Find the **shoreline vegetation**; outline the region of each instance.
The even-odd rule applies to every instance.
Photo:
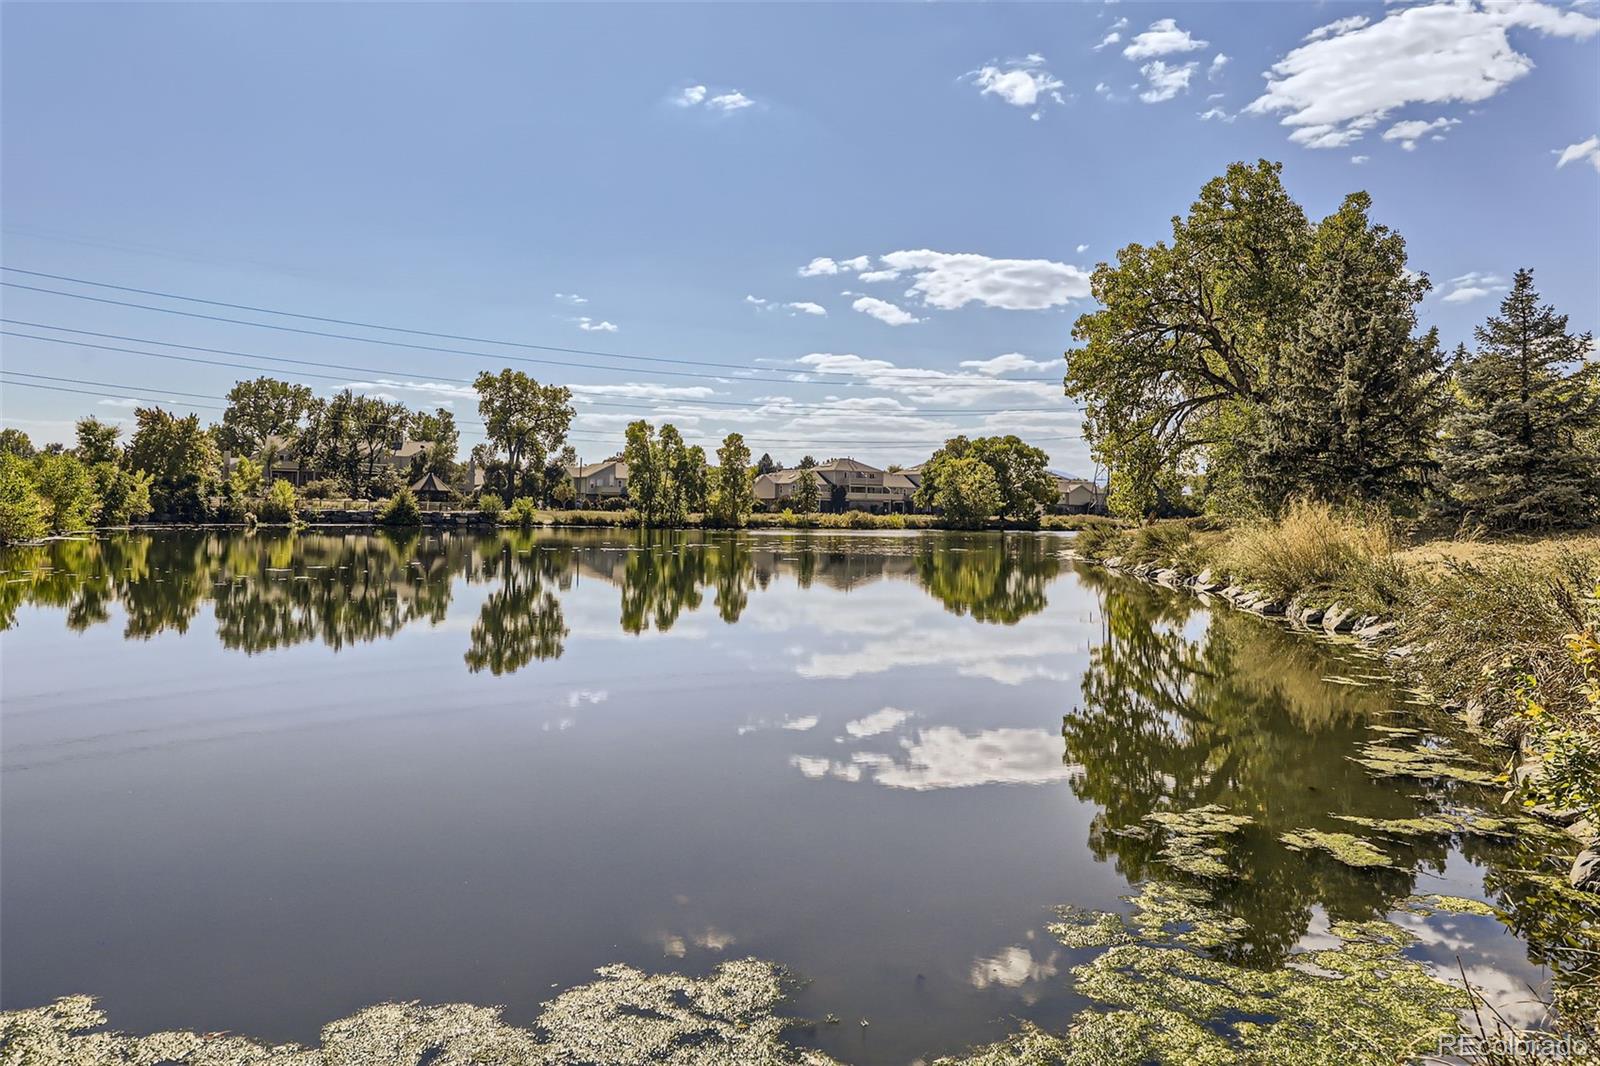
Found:
[[[1479,541],[1408,539],[1394,522],[1378,514],[1342,513],[1327,505],[1299,502],[1280,519],[1230,523],[1207,519],[1159,521],[1135,527],[1097,526],[1076,536],[1073,550],[1085,560],[1175,589],[1184,589],[1316,634],[1355,637],[1383,656],[1396,677],[1459,718],[1481,738],[1505,751],[1507,800],[1562,826],[1585,847],[1570,873],[1571,886],[1600,891],[1600,603],[1600,527],[1558,535]]]

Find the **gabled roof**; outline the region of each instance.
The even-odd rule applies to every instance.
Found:
[[[620,477],[627,477],[628,473],[627,464],[621,460],[613,459],[606,461],[568,468],[569,475],[586,479],[613,467],[617,468],[616,474]]]
[[[411,485],[413,493],[432,493],[449,494],[453,492],[450,486],[441,480],[434,472],[430,471]]]
[[[821,471],[845,471],[875,473],[884,473],[881,469],[866,464],[852,458],[835,458],[819,464],[814,469]]]

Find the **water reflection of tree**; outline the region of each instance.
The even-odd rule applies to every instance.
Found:
[[[446,617],[451,597],[451,574],[461,568],[462,545],[450,537],[412,533],[408,536],[281,534],[230,539],[216,568],[213,593],[219,638],[225,646],[251,653],[316,641],[332,648],[390,638],[407,625],[420,621],[438,623]]]
[[[1091,829],[1090,848],[1132,880],[1169,875],[1156,854],[1160,842],[1118,832],[1141,826],[1147,813],[1214,803],[1255,819],[1235,849],[1239,875],[1214,888],[1219,906],[1247,922],[1249,931],[1233,954],[1237,961],[1275,965],[1306,930],[1313,905],[1322,904],[1333,918],[1369,918],[1411,892],[1419,867],[1444,868],[1448,838],[1423,839],[1398,850],[1398,869],[1355,870],[1314,855],[1291,852],[1278,841],[1283,832],[1305,828],[1351,832],[1339,814],[1385,819],[1415,817],[1434,812],[1440,805],[1373,778],[1347,757],[1367,735],[1367,720],[1389,705],[1371,689],[1331,693],[1321,679],[1329,670],[1319,650],[1257,620],[1231,613],[1215,613],[1199,636],[1189,634],[1190,602],[1142,585],[1100,578],[1086,571],[1081,579],[1100,590],[1104,606],[1104,632],[1082,681],[1083,705],[1064,718],[1065,758],[1081,766],[1071,784],[1077,794],[1102,808]]]
[[[505,533],[493,550],[479,554],[478,580],[498,580],[498,587],[487,597],[474,624],[464,659],[472,673],[487,669],[496,676],[516,671],[531,661],[560,658],[569,632],[560,601],[552,591],[569,579],[573,563],[570,549],[547,550],[534,543],[530,534]]]
[[[917,578],[930,595],[941,602],[947,610],[958,615],[971,615],[976,621],[1014,624],[1046,607],[1045,589],[1060,571],[1060,560],[1052,545],[1032,537],[1022,538],[966,537],[931,540],[921,543],[915,559]]]
[[[663,633],[671,629],[684,611],[694,611],[703,604],[705,588],[712,587],[719,617],[727,623],[736,623],[748,605],[748,593],[758,582],[749,544],[741,538],[689,539],[656,532],[640,532],[621,572],[621,629],[636,635],[652,628]]]

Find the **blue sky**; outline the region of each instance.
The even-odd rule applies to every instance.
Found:
[[[914,463],[950,433],[1016,432],[1047,449],[1057,467],[1088,473],[1087,451],[1058,379],[1073,317],[1088,308],[1087,273],[1124,243],[1161,239],[1204,182],[1234,160],[1281,159],[1288,187],[1315,217],[1362,188],[1437,285],[1422,314],[1453,345],[1490,311],[1514,268],[1532,265],[1545,296],[1590,330],[1600,312],[1600,4],[1441,3],[1092,3],[1064,5],[4,5],[0,195],[5,282],[370,339],[356,341],[227,323],[8,287],[0,290],[9,329],[57,340],[4,337],[3,419],[42,440],[68,439],[75,416],[127,417],[140,396],[208,410],[237,378],[268,372],[331,391],[348,382],[422,406],[449,402],[476,443],[474,402],[460,382],[515,355],[584,365],[509,364],[579,390],[574,442],[587,460],[614,452],[630,418],[670,419],[701,443],[739,428],[756,452]],[[697,363],[608,359],[323,324],[19,275],[19,270],[407,329]],[[255,365],[248,371],[91,348],[64,340]],[[96,392],[96,396],[19,386],[24,381]],[[458,348],[469,356],[370,341]],[[42,325],[135,338],[109,341]]]

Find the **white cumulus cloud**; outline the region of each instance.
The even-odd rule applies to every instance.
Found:
[[[1148,29],[1136,35],[1122,53],[1128,59],[1137,60],[1166,55],[1186,53],[1206,47],[1209,42],[1195,38],[1187,31],[1180,29],[1173,18],[1165,18],[1153,22]]]
[[[1449,291],[1440,299],[1447,303],[1466,303],[1482,298],[1498,291],[1506,291],[1505,279],[1492,273],[1480,272],[1469,272],[1451,279],[1448,283]]]
[[[898,326],[919,323],[921,320],[895,304],[876,298],[863,296],[853,301],[852,309],[861,312],[892,326]]]
[[[1141,100],[1147,103],[1154,103],[1169,100],[1188,89],[1190,81],[1197,64],[1193,62],[1179,65],[1169,65],[1160,60],[1155,60],[1139,68],[1146,80],[1147,88],[1139,94]]]
[[[884,267],[915,276],[910,287],[929,305],[941,309],[956,309],[973,302],[1004,310],[1035,310],[1058,306],[1089,295],[1089,275],[1075,266],[1043,259],[999,259],[973,253],[946,253],[924,249],[891,252],[878,258]]]
[[[1600,134],[1568,146],[1560,151],[1557,166],[1558,170],[1570,163],[1587,161],[1598,171],[1600,171]]]
[[[673,103],[682,108],[691,109],[697,108],[725,113],[730,113],[754,106],[757,102],[736,89],[714,94],[704,84],[696,84],[683,88],[673,99]]]
[[[1397,110],[1408,105],[1482,102],[1532,71],[1534,61],[1514,48],[1507,34],[1513,29],[1537,32],[1554,37],[1583,40],[1600,32],[1600,19],[1535,0],[1488,2],[1481,0],[1442,0],[1393,10],[1379,21],[1355,27],[1347,18],[1331,22],[1269,69],[1266,90],[1246,109],[1255,114],[1280,114],[1293,142],[1312,148],[1342,147],[1354,142]]]
[[[991,63],[967,75],[979,87],[981,95],[994,95],[1009,105],[1020,108],[1037,108],[1043,96],[1058,103],[1066,102],[1059,91],[1065,84],[1045,67],[1044,56],[1031,54],[1022,59]]]
[[[821,316],[826,316],[827,310],[817,303],[806,301],[788,303],[784,306],[794,311],[810,315]]]
[[[960,363],[960,367],[974,370],[981,374],[996,375],[1028,370],[1050,370],[1059,368],[1059,362],[1035,360],[1019,353],[1012,352],[983,360],[967,360]]]
[[[1409,120],[1398,122],[1387,129],[1382,135],[1383,141],[1398,141],[1402,150],[1411,151],[1415,149],[1417,141],[1432,132],[1434,140],[1442,139],[1442,131],[1458,124],[1460,120],[1440,117],[1431,121],[1417,120]]]
[[[837,275],[840,271],[840,265],[830,257],[815,257],[807,264],[799,269],[798,273],[802,277],[809,277],[829,275]]]
[[[613,333],[618,331],[618,326],[611,322],[602,320],[597,321],[587,316],[583,316],[577,319],[578,327],[582,330],[590,332],[600,332]]]

